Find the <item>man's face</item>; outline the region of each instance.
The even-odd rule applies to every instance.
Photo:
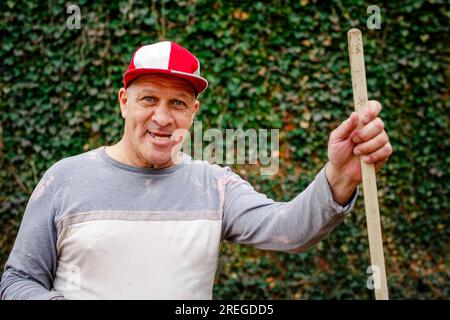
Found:
[[[125,120],[125,130],[123,140],[126,150],[126,156],[134,165],[145,167],[152,166],[161,168],[173,165],[172,157],[172,151],[180,147],[180,140],[175,138],[175,133],[172,137],[175,130],[189,130],[199,106],[198,100],[196,99],[193,86],[184,80],[170,75],[152,74],[139,77],[132,82],[127,89],[122,88],[119,92],[119,98],[122,116]]]

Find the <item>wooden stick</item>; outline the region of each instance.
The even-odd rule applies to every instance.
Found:
[[[374,285],[375,296],[377,300],[389,300],[388,294],[382,237],[377,191],[376,176],[375,168],[373,164],[368,164],[361,160],[362,177],[365,207],[367,224]],[[355,28],[348,31],[348,45],[349,51],[354,103],[355,109],[361,119],[368,102],[367,87],[365,69],[362,35],[360,30]]]

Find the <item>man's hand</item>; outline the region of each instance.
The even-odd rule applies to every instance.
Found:
[[[343,122],[331,133],[328,145],[328,151],[329,163],[326,169],[326,175],[335,201],[340,204],[345,204],[349,199],[356,187],[362,181],[361,169],[359,157],[365,162],[374,164],[376,171],[379,172],[393,151],[389,138],[384,129],[384,122],[377,116],[381,110],[381,104],[376,101],[369,101],[367,108],[361,120],[357,113],[353,112],[348,119]],[[361,127],[357,129],[359,122],[361,122]]]

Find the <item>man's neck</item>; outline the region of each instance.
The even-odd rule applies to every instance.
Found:
[[[132,166],[136,167],[149,168],[153,168],[160,169],[172,167],[181,161],[181,155],[177,157],[175,163],[171,160],[165,164],[159,165],[148,163],[143,159],[138,156],[132,156],[136,154],[129,145],[122,139],[116,144],[112,146],[106,146],[105,150],[108,156],[121,163]]]

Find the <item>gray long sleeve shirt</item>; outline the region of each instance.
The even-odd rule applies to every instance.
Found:
[[[210,164],[204,161],[194,160],[185,154],[182,162],[173,167],[162,169],[138,168],[119,163],[107,155],[105,148],[101,148],[59,161],[46,172],[30,198],[12,251],[6,264],[0,287],[1,299],[49,299],[63,297],[70,299],[210,299],[222,240],[251,245],[263,249],[300,253],[318,242],[343,220],[345,214],[351,210],[356,200],[357,191],[345,208],[334,202],[323,168],[305,190],[289,202],[277,202],[254,190],[252,186],[228,168]]]

